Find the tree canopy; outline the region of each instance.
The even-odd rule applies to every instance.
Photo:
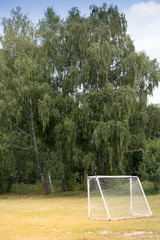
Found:
[[[127,32],[127,22],[124,14],[120,13],[117,6],[104,4],[99,7],[94,5],[90,6],[90,13],[88,17],[82,16],[77,8],[71,8],[66,19],[62,20],[51,7],[47,9],[43,19],[35,26],[26,14],[25,16],[18,6],[16,10],[12,9],[10,18],[2,18],[3,34],[0,39],[2,47],[0,51],[0,116],[1,120],[0,127],[0,191],[8,191],[13,182],[35,183],[42,180],[44,192],[48,194],[47,175],[49,171],[53,180],[62,180],[62,190],[71,189],[75,182],[84,183],[87,175],[98,174],[134,174],[142,160],[142,154],[145,150],[147,141],[158,135],[160,124],[156,121],[160,116],[159,106],[147,106],[147,100],[148,96],[158,84],[160,80],[160,68],[156,59],[151,60],[144,52],[136,52],[133,42]]]

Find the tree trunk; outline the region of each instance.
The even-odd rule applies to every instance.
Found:
[[[51,177],[50,174],[49,170],[48,173],[48,177],[51,191],[52,194],[54,194],[54,190]]]
[[[49,192],[48,186],[45,178],[40,165],[38,155],[36,155],[37,166],[40,176],[42,182],[43,188],[45,194],[48,194]]]
[[[66,184],[65,175],[66,174],[62,173],[62,192],[66,192]]]
[[[38,149],[36,136],[35,131],[34,119],[33,104],[32,100],[31,91],[28,97],[28,99],[30,107],[30,115],[31,121],[32,137],[33,142],[36,158],[36,160],[38,171],[39,172],[43,187],[45,195],[46,194],[50,193],[49,192],[48,186],[42,170],[39,159],[39,153]]]

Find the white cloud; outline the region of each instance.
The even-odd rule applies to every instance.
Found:
[[[129,8],[130,9],[126,11],[129,13],[130,13],[130,14],[138,17],[138,19],[145,19],[143,18],[150,20],[148,19],[153,19],[155,17],[160,19],[159,10],[160,12],[160,4],[154,1],[149,1],[147,2],[140,2],[136,4],[134,4]]]
[[[156,104],[160,104],[160,88],[156,88],[154,91],[154,99],[151,95],[148,99],[148,103],[151,104],[151,103]]]
[[[149,55],[151,59],[152,59],[156,58],[160,63],[160,35],[156,35],[158,36],[146,36],[141,39],[140,39],[136,41],[135,40],[136,50],[139,51],[140,51],[144,50],[147,54],[148,55]]]
[[[160,64],[160,3],[153,1],[148,1],[147,3],[145,2],[141,2],[136,4],[130,5],[132,6],[128,9],[124,10],[128,24],[128,32],[134,42],[137,51],[145,51],[147,55],[151,57],[151,59],[156,58]],[[154,96],[149,98],[149,103],[160,103],[160,85],[159,88],[154,90],[153,95]]]

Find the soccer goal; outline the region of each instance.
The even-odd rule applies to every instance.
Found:
[[[114,220],[132,218],[153,216],[147,200],[140,181],[137,176],[88,176],[87,184],[88,188],[88,213],[90,219],[109,220]]]

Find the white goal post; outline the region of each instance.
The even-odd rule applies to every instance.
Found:
[[[88,176],[87,182],[88,192],[88,214],[90,219],[109,220],[114,220],[131,218],[142,217],[147,217],[152,216],[152,212],[149,205],[141,184],[140,179],[136,176]]]

